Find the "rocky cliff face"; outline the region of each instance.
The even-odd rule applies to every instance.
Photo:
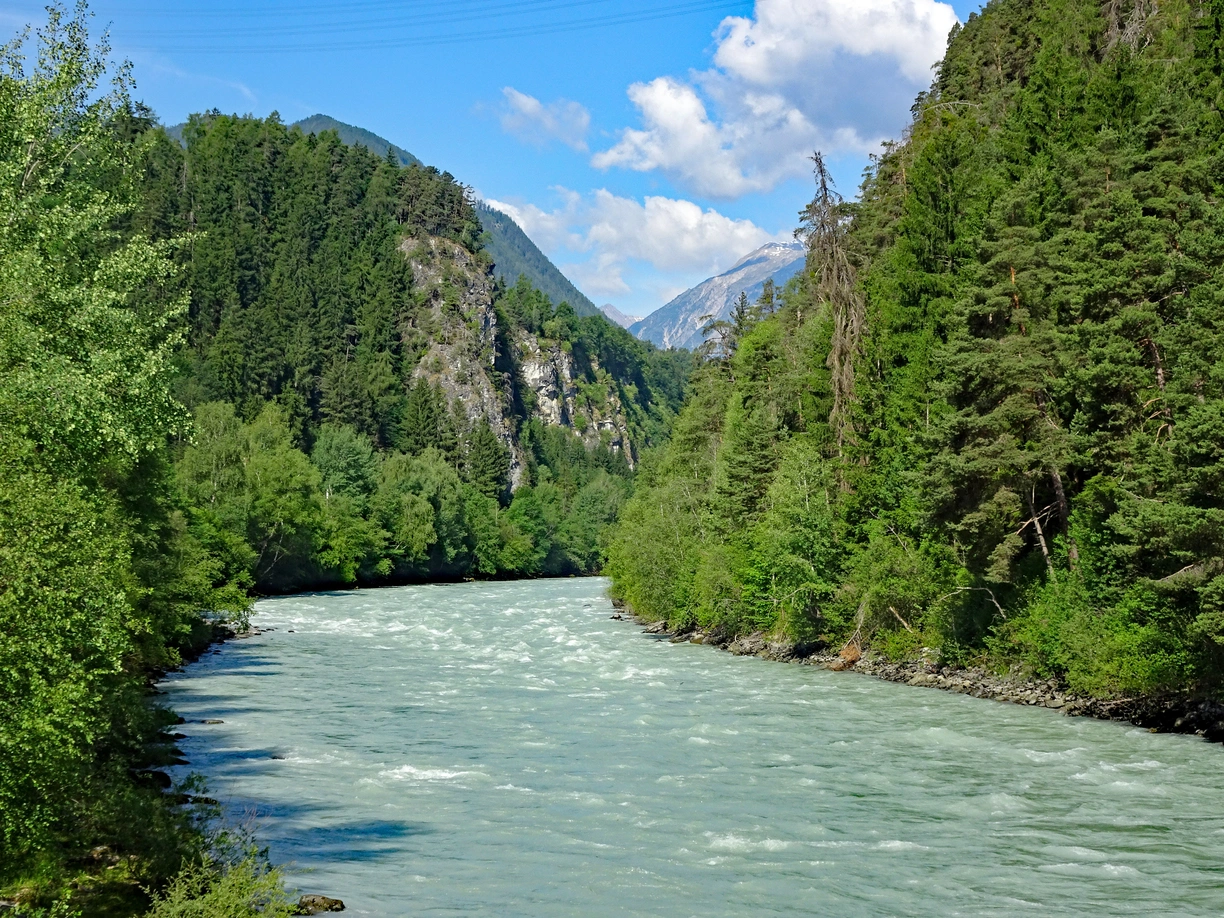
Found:
[[[625,456],[632,466],[637,461],[625,412],[613,386],[591,385],[578,379],[572,355],[559,344],[516,329],[500,329],[493,301],[494,280],[488,268],[458,243],[435,237],[405,240],[401,247],[413,270],[414,288],[426,303],[431,343],[412,374],[440,387],[453,407],[472,424],[483,418],[510,450],[512,488],[516,488],[524,481],[524,456],[516,438],[515,393],[532,395],[520,401],[534,405],[535,415],[547,425],[572,428],[590,448],[602,443]],[[498,370],[498,347],[512,346],[516,375]]]
[[[572,428],[590,449],[602,444],[615,453],[624,455],[631,468],[636,466],[636,450],[631,440],[624,408],[616,392],[594,358],[592,362],[598,382],[594,386],[577,381],[573,356],[558,343],[523,334],[516,339],[517,355],[522,385],[533,394],[537,416],[547,424]]]

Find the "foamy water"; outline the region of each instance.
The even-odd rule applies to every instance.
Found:
[[[236,822],[248,822],[301,889],[344,898],[350,914],[386,916],[969,916],[1217,916],[1224,910],[1224,750],[1201,741],[804,667],[775,664],[642,635],[630,624],[611,620],[605,581],[590,579],[417,587],[281,598],[259,603],[256,625],[277,630],[227,646],[165,682],[173,706],[188,720],[182,749]]]

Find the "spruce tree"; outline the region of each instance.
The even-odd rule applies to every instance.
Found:
[[[399,447],[410,455],[419,455],[430,447],[437,447],[439,443],[439,408],[435,391],[423,377],[418,377],[408,393],[400,426]]]
[[[503,499],[507,488],[510,465],[509,451],[493,431],[487,420],[481,418],[468,437],[465,465],[466,478],[482,495],[499,500]]]

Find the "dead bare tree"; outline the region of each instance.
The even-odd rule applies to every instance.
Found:
[[[855,360],[859,352],[865,321],[865,304],[856,284],[856,273],[848,252],[848,220],[842,201],[820,151],[812,156],[818,193],[800,214],[801,224],[795,235],[806,245],[806,273],[813,285],[817,302],[828,304],[833,322],[833,334],[827,365],[831,371],[833,402],[830,418],[840,456],[856,439],[852,411],[855,400]]]
[[[1124,44],[1134,51],[1150,43],[1151,35],[1148,29],[1149,22],[1158,12],[1158,0],[1106,0],[1103,10],[1108,26],[1105,35],[1105,52],[1112,51],[1118,44]]]

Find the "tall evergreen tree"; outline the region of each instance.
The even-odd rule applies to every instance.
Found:
[[[482,419],[475,426],[469,436],[466,453],[465,466],[467,480],[483,495],[499,500],[503,497],[508,486],[508,475],[510,468],[509,451],[493,431],[487,420]]]

